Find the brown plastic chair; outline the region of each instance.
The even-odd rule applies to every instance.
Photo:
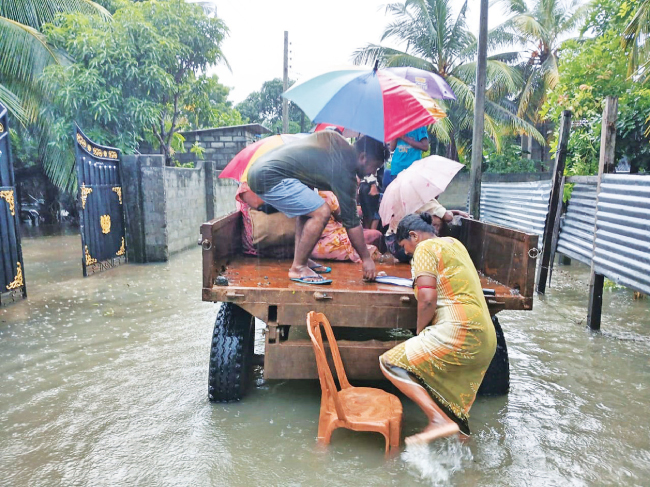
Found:
[[[402,414],[402,405],[397,397],[380,389],[363,387],[353,387],[348,382],[334,335],[330,324],[324,314],[311,311],[307,317],[307,325],[315,353],[322,393],[318,432],[318,441],[324,444],[329,444],[333,430],[342,427],[357,431],[374,431],[383,434],[386,440],[386,453],[392,448],[399,448]],[[337,389],[332,373],[328,364],[320,328],[321,324],[325,331],[341,389]]]

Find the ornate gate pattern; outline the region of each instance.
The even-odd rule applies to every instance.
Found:
[[[80,225],[82,244],[82,261],[84,277],[99,271],[105,270],[126,262],[126,241],[120,169],[121,154],[118,149],[102,146],[93,142],[85,136],[78,126],[75,126],[75,150],[81,212]]]
[[[26,297],[26,290],[23,261],[19,230],[19,213],[11,155],[7,109],[0,103],[0,304],[8,299],[15,300],[16,296]]]

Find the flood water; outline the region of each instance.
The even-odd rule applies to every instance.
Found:
[[[316,381],[263,382],[258,370],[254,388],[242,403],[214,405],[207,400],[208,349],[218,305],[201,302],[200,248],[175,255],[169,263],[142,265],[130,264],[83,280],[81,275],[79,235],[69,234],[24,239],[25,270],[29,299],[0,310],[0,486],[84,486],[88,485],[193,486],[383,486],[387,485],[530,486],[650,485],[650,423],[646,414],[650,398],[650,299],[635,301],[630,290],[606,291],[603,313],[603,334],[585,330],[588,270],[582,265],[557,268],[546,296],[536,298],[533,312],[501,312],[499,316],[508,343],[511,366],[511,393],[506,397],[478,398],[471,412],[472,439],[464,445],[455,440],[443,440],[426,447],[404,448],[397,457],[385,460],[381,435],[337,430],[329,447],[321,450],[315,443],[321,391]],[[413,434],[426,424],[424,417],[414,405],[404,398],[404,435]]]

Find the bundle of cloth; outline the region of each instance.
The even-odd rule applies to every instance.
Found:
[[[290,218],[266,203],[250,189],[247,182],[241,182],[235,196],[237,208],[242,213],[243,229],[242,236],[243,252],[248,255],[271,258],[289,258],[293,256],[295,236],[295,218]],[[353,247],[341,220],[340,206],[336,195],[330,191],[318,191],[318,194],[330,208],[331,216],[317,243],[311,254],[311,258],[325,260],[361,262],[360,256]],[[373,258],[378,258],[380,254],[378,249],[381,245],[382,235],[379,230],[364,229],[364,237],[368,251]]]

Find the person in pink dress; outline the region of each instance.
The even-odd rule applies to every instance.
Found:
[[[348,260],[355,262],[360,262],[360,256],[352,246],[346,231],[340,220],[340,209],[338,201],[334,193],[327,191],[319,191],[319,195],[325,200],[331,211],[331,216],[326,226],[311,255],[313,259],[334,260],[341,261]],[[377,256],[379,252],[373,243],[378,243],[376,239],[381,238],[381,233],[376,230],[364,229],[364,237],[371,257]]]

